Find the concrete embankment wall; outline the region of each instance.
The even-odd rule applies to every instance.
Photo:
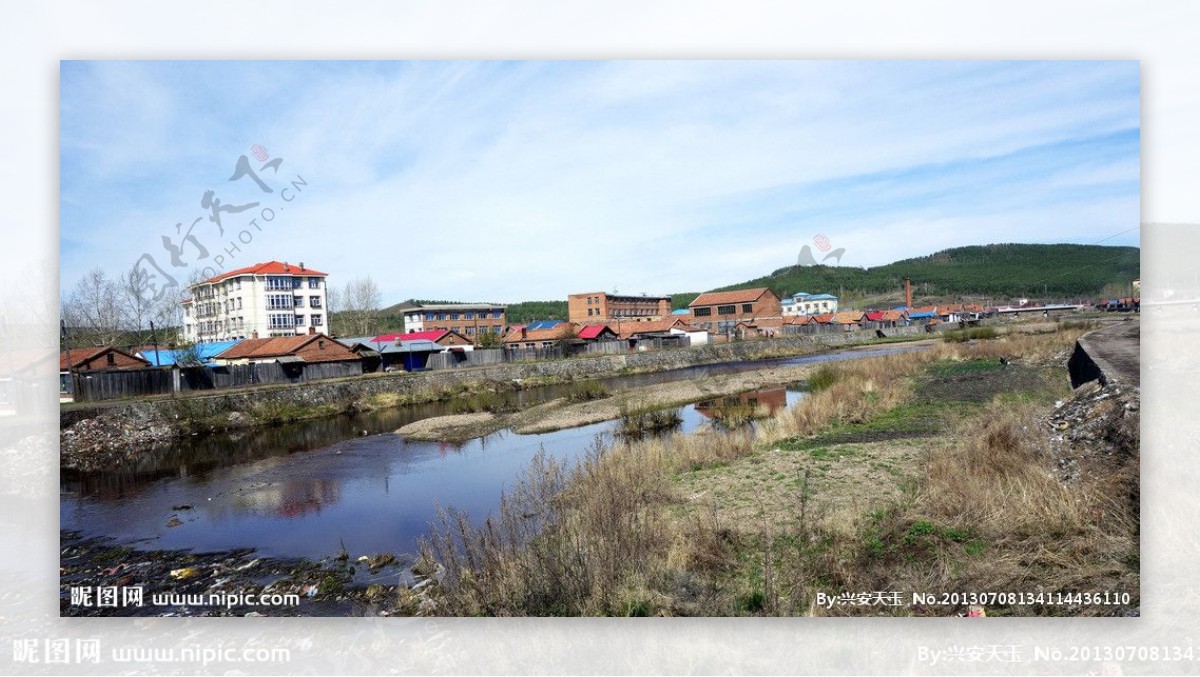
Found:
[[[410,396],[416,400],[433,399],[441,392],[463,384],[491,381],[513,384],[526,380],[550,379],[570,381],[635,372],[663,371],[697,365],[813,353],[831,347],[863,342],[876,336],[873,330],[836,334],[797,335],[702,346],[692,348],[574,358],[541,362],[509,363],[472,368],[428,372],[375,374],[349,379],[275,386],[184,397],[125,402],[114,402],[64,409],[59,422],[64,429],[82,420],[100,416],[118,418],[139,424],[174,424],[183,419],[199,419],[235,412],[249,412],[265,405],[304,408],[333,407],[339,410],[348,410],[376,395],[391,394]],[[887,336],[927,334],[923,326],[884,329]]]
[[[1125,322],[1111,325],[1088,333],[1078,339],[1068,363],[1068,370],[1072,387],[1075,388],[1090,381],[1099,380],[1103,386],[1115,381],[1131,385],[1138,385],[1137,365],[1140,328],[1136,323]]]

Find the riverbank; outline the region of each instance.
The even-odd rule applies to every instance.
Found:
[[[433,372],[375,374],[354,378],[290,385],[277,385],[229,392],[174,398],[163,397],[134,401],[63,405],[60,417],[61,467],[85,470],[110,467],[134,449],[146,449],[182,438],[428,402],[443,401],[483,393],[501,393],[608,377],[660,372],[696,366],[826,353],[831,345],[870,346],[880,341],[858,332],[841,335],[813,335],[742,341],[692,348],[525,363],[515,363]],[[888,343],[909,337],[916,342],[926,336],[902,327]]]
[[[814,365],[772,368],[742,373],[713,376],[704,379],[648,385],[612,394],[595,395],[583,401],[574,401],[569,397],[558,398],[512,414],[487,412],[451,415],[420,420],[400,428],[397,433],[414,440],[456,442],[485,435],[501,429],[510,429],[519,434],[535,434],[555,431],[622,418],[632,411],[644,411],[670,408],[769,387],[788,385],[805,379],[814,371]]]
[[[965,615],[967,602],[931,603],[916,600],[911,593],[1023,593],[1027,601],[993,597],[984,603],[987,615],[1137,615],[1139,599],[1138,518],[1138,391],[1094,384],[1070,391],[1065,366],[1079,329],[940,345],[921,352],[822,366],[809,376],[812,392],[789,411],[759,426],[757,436],[737,431],[602,445],[572,470],[537,459],[485,530],[472,529],[451,512],[426,545],[423,556],[446,566],[447,576],[431,597],[437,615]],[[896,605],[818,605],[816,595],[875,590],[901,592]],[[1079,602],[1079,593],[1099,593],[1104,601]]]

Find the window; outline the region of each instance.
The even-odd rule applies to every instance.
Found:
[[[305,326],[305,316],[301,314],[295,315],[295,326],[300,327]]]
[[[468,336],[472,336],[476,333],[474,327],[467,327],[466,329],[466,333]]]
[[[267,296],[268,306],[269,309],[284,309],[293,307],[293,297],[288,294],[270,294]]]
[[[710,316],[712,313],[712,307],[698,307],[694,309],[693,314],[698,317],[706,316]]]
[[[472,320],[476,317],[474,312],[466,312],[464,315],[464,319],[467,320]]]
[[[291,281],[292,281],[292,285],[291,285],[293,289],[300,289],[302,286],[303,278],[297,277],[293,277]]]
[[[592,308],[588,308],[587,311],[587,315],[590,316],[588,317],[593,316],[593,310]]]
[[[242,301],[242,297],[237,297],[236,301],[237,301],[236,305],[238,310],[241,310],[243,307]]]
[[[309,299],[310,303],[310,307],[315,308],[321,308],[321,296],[310,296]]]
[[[319,314],[311,315],[311,326],[316,327],[322,326],[322,316]]]
[[[294,306],[297,308],[304,308],[304,296],[295,296],[293,300],[294,300]]]
[[[503,311],[499,310],[495,310],[492,315],[493,319],[500,319],[502,315]]]
[[[450,317],[450,319],[456,321],[460,319],[460,314],[458,313],[452,313]]]
[[[292,285],[290,277],[276,276],[267,276],[266,281],[266,288],[269,290],[278,290],[291,289]]]
[[[435,313],[429,312],[427,312],[424,319],[427,321],[431,321],[435,319],[436,318]]]
[[[273,313],[268,315],[268,324],[269,328],[273,329],[288,328],[294,326],[294,317],[290,314],[283,314]]]
[[[308,277],[308,285],[310,289],[320,289],[321,283],[321,278],[317,277]]]
[[[753,313],[753,304],[749,303],[745,303],[747,304],[742,304],[742,313]]]
[[[717,307],[717,315],[731,315],[735,314],[736,310],[736,305],[721,305]]]
[[[444,313],[438,313],[437,316],[436,320],[442,321],[446,320],[446,314]]]

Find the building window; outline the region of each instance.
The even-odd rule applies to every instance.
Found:
[[[315,308],[321,308],[321,296],[310,296],[309,300],[310,302],[310,307]]]
[[[270,294],[267,296],[268,306],[269,309],[284,309],[293,307],[293,298],[291,295],[279,294]]]
[[[749,303],[745,303],[747,304],[742,304],[742,313],[753,313],[753,304]]]
[[[304,296],[295,296],[293,299],[295,308],[304,308]]]
[[[467,327],[466,329],[466,333],[468,336],[472,336],[476,333],[474,327]]]
[[[438,313],[436,319],[439,321],[444,321],[446,318],[446,314],[444,313]]]
[[[467,320],[472,320],[476,317],[474,312],[466,312],[464,315],[464,319]]]
[[[311,315],[311,326],[318,327],[322,325],[322,316],[319,314]]]
[[[318,277],[308,277],[308,285],[310,289],[320,289],[320,285],[321,279]]]
[[[237,297],[236,301],[237,301],[236,305],[238,310],[241,310],[243,307],[242,301],[242,297]]]
[[[452,313],[450,317],[450,319],[456,321],[460,319],[460,314],[458,313]]]
[[[693,314],[698,317],[705,316],[710,316],[712,313],[712,307],[698,307],[694,309]]]
[[[296,315],[294,319],[295,319],[295,327],[301,327],[305,326],[305,315]]]
[[[732,315],[736,313],[736,305],[721,305],[717,307],[717,315]]]
[[[274,329],[288,328],[294,326],[294,316],[291,314],[279,314],[275,313],[268,315],[268,324],[269,328]]]

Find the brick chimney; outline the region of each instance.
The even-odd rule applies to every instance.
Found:
[[[907,309],[912,309],[912,300],[911,279],[906,277],[905,282],[905,304]]]

